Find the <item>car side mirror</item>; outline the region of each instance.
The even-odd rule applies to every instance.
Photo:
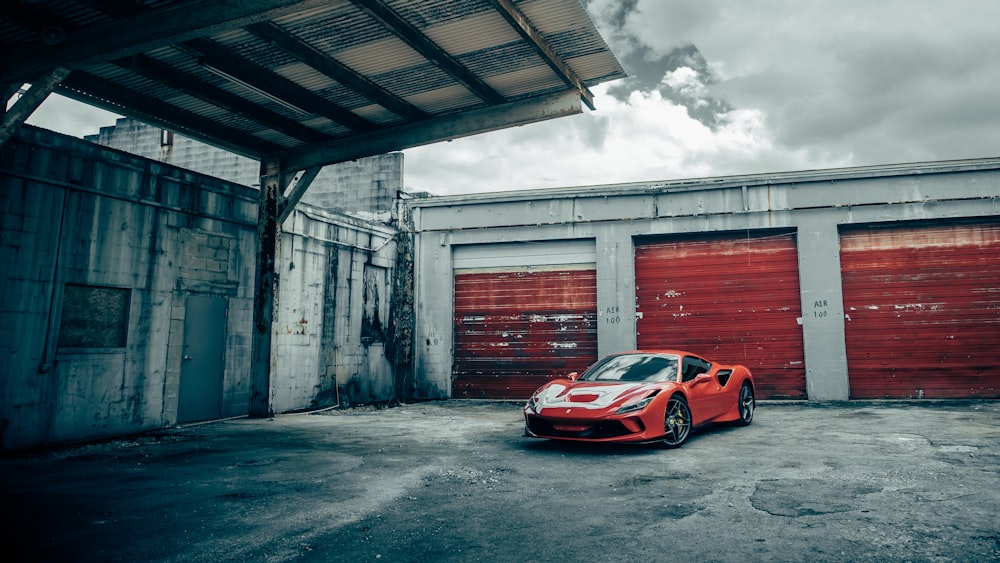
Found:
[[[567,378],[571,381],[577,381],[580,375],[578,372],[572,372],[567,375]]]

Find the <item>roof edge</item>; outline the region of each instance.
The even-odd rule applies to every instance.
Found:
[[[654,181],[633,182],[485,192],[461,195],[435,195],[411,201],[413,207],[428,207],[452,205],[459,203],[489,203],[528,199],[536,200],[565,198],[569,196],[592,197],[614,196],[683,191],[692,191],[731,187],[749,187],[767,185],[826,182],[850,180],[989,170],[1000,170],[1000,157],[988,158],[905,163],[880,165],[753,174]]]

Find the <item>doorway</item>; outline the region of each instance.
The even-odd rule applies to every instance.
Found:
[[[228,299],[224,297],[196,294],[187,296],[177,418],[178,423],[217,419],[221,417]]]

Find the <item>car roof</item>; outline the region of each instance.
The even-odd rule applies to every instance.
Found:
[[[621,352],[611,355],[636,355],[641,354],[664,355],[691,356],[699,356],[693,353],[674,349],[640,349],[638,350],[634,350]]]

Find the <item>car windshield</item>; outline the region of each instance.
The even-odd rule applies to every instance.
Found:
[[[679,358],[671,355],[627,354],[626,355],[612,356],[588,369],[579,379],[585,381],[657,382],[662,381],[677,381]]]

